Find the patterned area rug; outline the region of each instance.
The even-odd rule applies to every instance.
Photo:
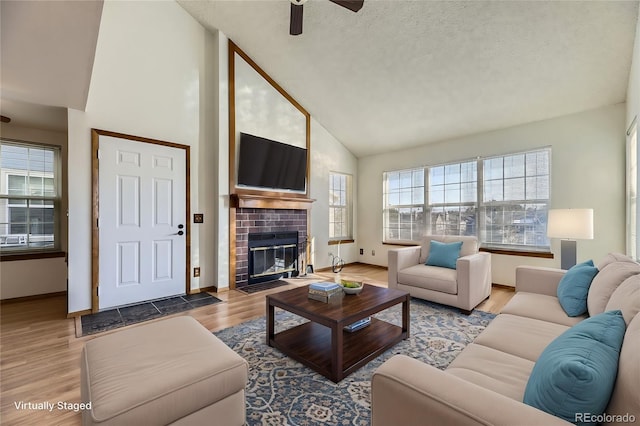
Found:
[[[246,390],[247,416],[247,425],[289,425],[293,426],[326,425],[370,425],[370,379],[375,369],[394,354],[405,354],[441,369],[446,368],[457,355],[485,328],[496,315],[475,310],[471,315],[465,316],[455,309],[413,298],[411,302],[411,337],[401,342],[362,368],[336,384],[265,344],[265,318],[256,319],[214,334],[249,362],[250,368],[249,383]],[[307,320],[293,314],[276,309],[276,333]],[[401,321],[400,305],[376,315],[380,319],[400,325]]]

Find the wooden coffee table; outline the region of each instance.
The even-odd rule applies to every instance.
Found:
[[[267,344],[278,349],[292,358],[311,368],[336,383],[373,359],[400,341],[409,337],[409,318],[410,296],[407,292],[364,284],[363,290],[358,295],[347,295],[335,301],[325,303],[308,298],[308,286],[272,294],[266,296],[267,318]],[[343,331],[344,327],[402,302],[402,327],[374,318],[368,326],[353,332]],[[274,334],[274,316],[275,306],[305,318],[310,321],[287,330]]]

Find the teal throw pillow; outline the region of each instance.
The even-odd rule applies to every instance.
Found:
[[[566,331],[551,342],[543,351],[534,366],[525,389],[523,402],[572,423],[579,425],[593,424],[583,421],[603,414],[608,404],[617,375],[618,361],[626,326],[620,310],[613,310],[596,315],[581,322]]]
[[[581,315],[587,312],[587,299],[589,288],[593,279],[599,270],[594,266],[592,259],[588,261],[578,264],[569,269],[562,278],[559,283],[557,290],[557,296],[562,307],[569,317],[573,317]]]
[[[456,269],[456,261],[460,256],[460,252],[463,242],[443,243],[431,239],[430,244],[429,254],[425,263],[426,265],[443,267],[452,269]]]

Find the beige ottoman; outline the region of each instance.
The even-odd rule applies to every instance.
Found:
[[[81,393],[83,403],[91,402],[91,409],[83,411],[83,425],[158,425],[173,424],[180,425],[195,424],[243,425],[245,421],[245,396],[244,391],[248,378],[248,363],[190,316],[181,316],[124,330],[88,341],[83,349],[81,357]]]

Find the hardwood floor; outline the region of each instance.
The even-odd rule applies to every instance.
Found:
[[[97,336],[76,337],[75,319],[66,319],[66,296],[55,296],[49,298],[2,304],[0,314],[0,393],[1,399],[0,420],[3,425],[80,425],[81,414],[72,410],[58,409],[58,403],[76,404],[80,402],[80,353],[85,342]],[[363,280],[374,285],[387,286],[387,268],[368,265],[356,264],[347,266],[338,274],[328,271],[317,271],[316,278],[291,280],[290,285],[249,295],[236,291],[222,292],[214,295],[225,302],[188,311],[177,315],[190,315],[211,331],[217,331],[265,315],[265,295],[285,289],[305,285],[317,279],[331,280],[343,278]],[[490,298],[482,303],[477,309],[498,313],[514,293],[510,288],[494,287]],[[47,402],[55,405],[52,411],[17,407],[22,403],[40,404]]]

